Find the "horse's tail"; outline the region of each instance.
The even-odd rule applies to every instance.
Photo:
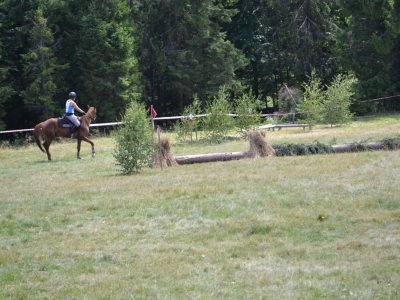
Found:
[[[40,136],[40,132],[42,123],[40,123],[36,125],[34,129],[33,134],[34,139],[36,142],[38,146],[42,152],[46,152],[45,151],[42,146],[41,143]]]

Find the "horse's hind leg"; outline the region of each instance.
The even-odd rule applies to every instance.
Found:
[[[51,157],[51,153],[50,155],[49,148],[51,143],[54,138],[54,136],[46,136],[46,140],[43,144],[44,147],[46,151],[49,162],[50,161],[52,160]]]

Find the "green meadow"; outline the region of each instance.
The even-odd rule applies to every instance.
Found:
[[[113,156],[114,140],[109,137],[93,137],[97,156],[92,159],[90,144],[82,143],[81,160],[76,159],[76,142],[65,139],[51,145],[52,162],[34,145],[0,148],[0,299],[400,299],[400,152],[383,150],[352,153],[251,159],[187,165],[158,169],[144,169],[137,175],[120,175]],[[329,144],[377,141],[387,138],[399,138],[400,116],[394,114],[355,119],[350,125],[331,128],[320,124],[310,131],[299,128],[286,128],[279,131],[266,131],[270,144],[319,142]],[[173,155],[200,154],[249,150],[249,141],[233,138],[224,143],[213,145],[204,142],[180,143],[171,132],[161,134],[170,137]]]

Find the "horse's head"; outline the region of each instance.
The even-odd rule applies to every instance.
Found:
[[[95,120],[97,116],[97,111],[95,107],[90,107],[88,104],[88,110],[86,114],[87,115],[93,120]]]

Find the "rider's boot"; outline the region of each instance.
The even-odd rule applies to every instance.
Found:
[[[73,138],[74,138],[75,133],[79,127],[75,125],[73,125],[70,130],[70,137]]]

